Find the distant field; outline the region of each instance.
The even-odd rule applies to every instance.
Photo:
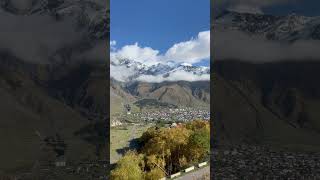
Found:
[[[130,141],[134,139],[138,138],[150,127],[154,125],[152,124],[145,124],[143,125],[129,125],[118,127],[111,128],[110,135],[110,163],[112,164],[114,163],[122,157],[122,153],[126,151],[128,147],[133,145],[135,144],[130,145]]]

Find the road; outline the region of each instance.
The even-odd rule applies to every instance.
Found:
[[[132,129],[131,132],[131,137],[130,137],[128,146],[132,151],[132,149],[136,149],[138,146],[137,142],[135,141],[136,137],[137,126],[139,125],[135,124],[134,124]]]
[[[201,178],[205,175],[208,174],[206,175],[210,175],[210,166],[207,166],[207,167],[200,169],[190,173],[184,175],[176,179],[179,180],[197,180]],[[209,177],[205,179],[210,179]]]

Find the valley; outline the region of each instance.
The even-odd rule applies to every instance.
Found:
[[[128,83],[123,83],[113,80],[110,87],[111,95],[110,101],[111,107],[111,150],[111,163],[115,163],[117,159],[123,155],[125,151],[133,150],[135,146],[130,146],[131,143],[150,127],[171,127],[176,124],[181,123],[186,123],[198,119],[209,121],[210,119],[209,102],[209,82],[174,82],[152,83],[140,82]],[[180,87],[188,94],[185,96],[181,96]],[[163,87],[171,88],[174,89],[169,92]],[[197,94],[194,92],[202,92],[207,93],[204,95]],[[196,87],[197,84],[203,85]],[[162,93],[158,93],[157,91],[162,91]],[[187,99],[189,98],[194,100],[192,101]]]
[[[205,144],[209,143],[210,101],[210,82],[207,78],[203,80],[190,81],[177,78],[173,81],[169,76],[174,76],[175,72],[183,73],[196,77],[209,76],[209,68],[193,66],[188,64],[181,64],[171,65],[160,64],[149,66],[140,63],[134,60],[124,59],[117,59],[118,63],[111,63],[111,74],[110,95],[111,115],[110,120],[111,132],[110,157],[112,166],[111,179],[116,179],[125,176],[131,176],[131,172],[126,172],[126,164],[123,170],[122,163],[130,163],[129,169],[136,166],[135,162],[142,156],[147,156],[141,161],[146,161],[146,169],[142,169],[142,174],[144,174],[152,179],[164,177],[182,170],[182,168],[208,158]],[[205,133],[198,136],[203,142],[195,152],[201,154],[194,161],[187,151],[184,157],[185,166],[181,166],[171,161],[178,161],[179,153],[171,157],[171,153],[176,153],[177,149],[174,147],[184,146],[192,136],[188,129],[193,124],[195,126],[193,130],[206,127]],[[156,151],[149,153],[153,148],[161,143],[169,144],[162,147],[166,147],[172,152],[166,155],[162,154],[162,158],[154,154],[162,153]],[[122,75],[128,75],[126,79],[122,79],[115,71],[121,69]],[[145,79],[152,79],[157,76],[163,80],[149,81]],[[154,140],[147,141],[148,136],[153,136]],[[172,164],[171,166],[160,163],[165,161]],[[153,163],[163,169],[156,168],[149,163]],[[126,162],[128,158],[138,159]],[[129,75],[126,71],[131,71]],[[199,127],[195,125],[199,122]],[[180,144],[182,141],[187,142]]]

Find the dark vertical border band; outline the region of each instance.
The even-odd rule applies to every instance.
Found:
[[[210,167],[210,178],[211,180],[213,176],[212,176],[214,169],[214,165],[212,162],[213,155],[212,153],[214,149],[214,134],[215,134],[214,122],[213,99],[213,87],[214,83],[213,81],[214,77],[213,70],[213,60],[214,62],[213,53],[213,43],[212,45],[213,39],[213,17],[214,13],[213,10],[214,0],[210,0],[210,162],[211,160]]]
[[[106,0],[106,9],[107,17],[106,21],[107,25],[106,50],[106,74],[107,83],[106,88],[107,86],[106,93],[106,110],[107,114],[105,119],[106,131],[107,131],[106,136],[107,134],[106,141],[106,153],[105,157],[107,161],[107,167],[106,171],[107,175],[106,175],[108,180],[110,176],[110,87],[109,89],[110,85],[110,0]]]

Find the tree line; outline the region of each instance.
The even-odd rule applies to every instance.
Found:
[[[111,179],[116,180],[139,180],[144,179],[148,180],[159,179],[165,176],[178,172],[187,167],[208,158],[210,150],[210,125],[208,121],[199,120],[195,120],[184,124],[179,124],[175,127],[171,128],[160,127],[151,127],[139,138],[140,148],[135,151],[128,151],[117,163],[115,169],[111,171]]]

